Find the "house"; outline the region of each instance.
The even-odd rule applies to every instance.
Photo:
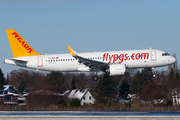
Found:
[[[3,105],[17,105],[18,99],[18,97],[17,96],[13,96],[13,94],[8,94],[8,91],[6,90],[0,90],[0,104]]]
[[[180,94],[179,90],[174,90],[173,89],[172,94],[173,105],[177,105],[178,107],[180,104]]]
[[[81,105],[90,104],[94,104],[95,100],[91,94],[87,89],[74,89],[76,90],[72,90],[68,96],[69,100],[70,99],[78,98],[81,102],[80,103]]]
[[[7,105],[7,104],[12,105],[17,105],[15,104],[19,103],[19,105],[25,105],[25,102],[26,98],[25,97],[29,94],[23,94],[23,95],[19,93],[15,87],[11,85],[4,85],[3,88],[5,90],[0,90],[0,95],[1,101],[4,101],[4,104]]]

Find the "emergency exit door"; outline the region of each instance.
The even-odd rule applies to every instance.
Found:
[[[151,51],[151,61],[156,61],[156,51]]]
[[[38,56],[37,59],[37,65],[38,67],[42,67],[43,65],[43,57],[42,56]]]

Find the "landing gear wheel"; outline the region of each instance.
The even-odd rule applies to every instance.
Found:
[[[98,76],[94,76],[93,79],[95,81],[99,80],[98,79]]]

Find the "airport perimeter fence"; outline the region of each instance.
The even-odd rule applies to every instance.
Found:
[[[123,112],[128,111],[126,112],[131,111],[131,112],[135,111],[134,112],[138,111],[138,112],[140,111],[145,112],[145,111],[154,112],[152,111],[156,112],[171,111],[175,111],[180,112],[180,106],[174,106],[152,107],[102,107],[104,108],[98,107],[80,107],[76,108],[68,107],[34,107],[20,106],[16,107],[12,106],[0,106],[0,111],[115,111],[119,112],[121,111]]]

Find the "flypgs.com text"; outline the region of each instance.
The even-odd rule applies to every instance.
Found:
[[[29,54],[30,53],[34,50],[28,45],[29,44],[25,42],[27,41],[23,40],[23,38],[22,38],[15,32],[11,34],[14,35],[14,36],[18,42],[20,42],[23,47],[27,50],[28,50]]]
[[[136,60],[145,59],[149,59],[149,53],[134,53],[130,56],[127,54],[121,54],[117,55],[119,54],[114,54],[104,53],[103,57],[103,61],[109,61],[109,63],[113,62],[114,64],[116,61],[120,61],[118,62],[121,63],[125,60]]]

